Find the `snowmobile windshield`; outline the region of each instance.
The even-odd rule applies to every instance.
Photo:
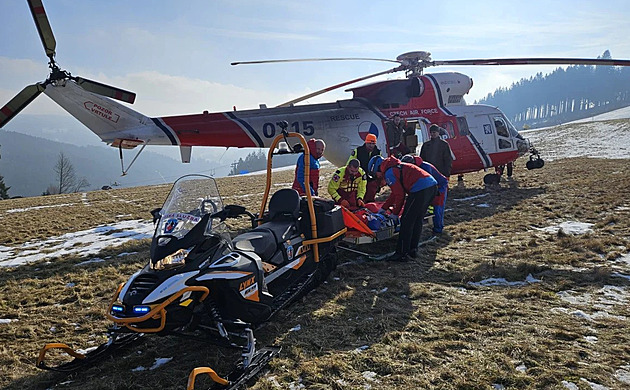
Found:
[[[183,237],[202,220],[203,216],[223,210],[223,205],[216,182],[212,177],[201,175],[187,175],[177,180],[174,184],[160,212],[160,221],[155,233],[156,236],[173,236],[179,240]],[[210,218],[208,222],[203,235],[211,235],[217,229],[223,232],[224,228],[217,218]]]

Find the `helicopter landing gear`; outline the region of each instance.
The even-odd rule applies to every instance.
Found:
[[[485,175],[483,180],[485,185],[498,185],[501,177],[500,174],[494,174],[487,174]]]

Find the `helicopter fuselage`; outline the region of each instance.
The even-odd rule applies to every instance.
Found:
[[[309,104],[286,107],[267,108],[263,105],[258,109],[149,118],[113,100],[85,90],[69,80],[49,86],[44,92],[108,144],[130,148],[143,144],[152,145],[177,145],[189,151],[192,146],[246,147],[268,147],[281,130],[276,123],[287,120],[290,132],[298,132],[308,138],[321,138],[327,143],[325,158],[338,166],[344,165],[353,149],[363,144],[365,136],[369,133],[377,135],[379,148],[385,153],[390,149],[386,131],[387,121],[395,114],[399,114],[418,143],[418,152],[422,142],[429,140],[428,127],[435,123],[445,130],[441,136],[450,144],[453,155],[453,174],[472,172],[513,161],[528,150],[529,145],[497,108],[483,105],[465,105],[464,96],[472,86],[472,79],[460,73],[437,73],[396,80],[382,81],[351,89],[354,98],[331,103]],[[501,131],[497,124],[502,124],[505,130]]]

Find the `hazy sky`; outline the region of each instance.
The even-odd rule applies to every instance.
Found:
[[[271,106],[337,83],[390,68],[394,64],[361,61],[327,62],[231,66],[229,62],[247,60],[322,57],[371,57],[391,59],[404,52],[422,50],[431,52],[434,60],[504,57],[574,57],[595,58],[609,48],[614,58],[630,59],[630,2],[623,0],[602,2],[573,0],[569,1],[348,1],[197,0],[177,1],[158,0],[110,1],[45,0],[44,4],[57,41],[57,63],[74,74],[137,92],[136,109],[150,116],[229,110],[236,105],[239,109],[256,108],[260,102]],[[4,104],[25,86],[44,79],[48,76],[47,60],[25,0],[0,0],[0,106]],[[501,87],[540,71],[546,74],[556,67],[517,66],[465,67],[433,67],[429,72],[458,71],[473,77],[474,87],[466,99],[470,103]],[[24,113],[29,114],[51,113],[67,115],[42,94]],[[319,102],[352,97],[341,90],[309,100]],[[402,74],[387,76],[400,79]]]

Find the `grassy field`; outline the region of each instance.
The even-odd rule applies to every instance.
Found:
[[[282,353],[270,363],[268,372],[252,384],[254,389],[630,389],[629,279],[630,271],[630,164],[628,160],[571,158],[551,161],[541,170],[525,171],[525,160],[518,160],[514,178],[495,188],[483,188],[482,173],[467,175],[464,185],[452,185],[446,212],[446,232],[435,242],[423,247],[419,260],[408,263],[367,262],[359,256],[344,252],[340,257],[341,264],[324,284],[257,331],[259,345],[282,345]],[[116,286],[145,264],[148,258],[148,239],[109,249],[98,255],[108,261],[78,266],[85,258],[69,257],[0,270],[0,318],[15,320],[0,324],[0,386],[9,389],[184,389],[191,368],[208,365],[225,374],[239,354],[193,341],[170,338],[150,337],[136,347],[70,377],[41,371],[34,367],[39,349],[47,342],[64,342],[76,348],[86,348],[104,342],[102,334],[108,324],[103,314]],[[161,205],[169,187],[159,186],[0,201],[0,245],[11,246],[126,219],[149,218],[148,211]],[[218,179],[226,203],[240,203],[257,212],[259,199],[264,189],[264,176]],[[569,221],[593,224],[588,233],[573,235],[564,230],[550,231],[542,230]],[[375,254],[393,250],[394,241],[358,248]],[[275,189],[292,182],[291,170],[278,174]],[[160,358],[173,358],[155,370],[148,369]],[[211,382],[201,377],[196,388],[206,388]]]

